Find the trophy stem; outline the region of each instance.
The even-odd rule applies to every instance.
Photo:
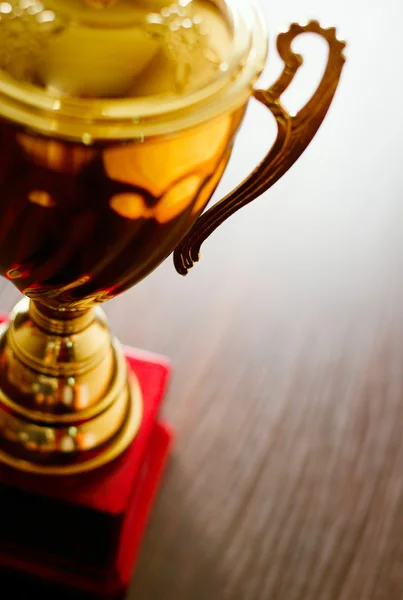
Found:
[[[104,313],[100,308],[72,311],[51,309],[37,302],[23,299],[15,308],[7,325],[2,326],[0,333],[0,461],[24,471],[54,475],[71,474],[91,470],[112,460],[125,450],[134,438],[141,423],[142,405],[141,393],[135,376],[129,379],[125,358],[119,342],[111,337]]]

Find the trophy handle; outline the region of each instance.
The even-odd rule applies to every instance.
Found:
[[[346,44],[336,38],[336,28],[323,29],[316,20],[304,26],[293,23],[288,32],[279,35],[277,41],[277,49],[285,64],[284,70],[276,82],[267,90],[254,90],[254,97],[271,110],[277,122],[278,133],[274,144],[266,157],[245,181],[236,189],[201,216],[175,250],[174,259],[176,270],[183,275],[199,260],[201,245],[221,224],[241,208],[259,197],[270,188],[285,174],[301,155],[315,136],[329,109],[338,85],[345,60],[343,50]],[[279,100],[281,96],[291,83],[303,60],[301,56],[293,52],[291,45],[294,39],[303,33],[314,33],[323,37],[328,42],[329,54],[326,69],[318,88],[308,103],[294,116],[289,115]]]

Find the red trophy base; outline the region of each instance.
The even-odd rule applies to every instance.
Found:
[[[108,600],[123,598],[129,585],[134,565],[152,505],[163,473],[172,439],[172,432],[167,425],[158,421],[158,413],[166,388],[170,369],[168,363],[159,357],[131,350],[126,351],[129,368],[136,373],[143,392],[144,412],[141,428],[130,448],[117,460],[92,472],[72,477],[31,476],[0,465],[0,575],[1,589],[11,590],[13,598],[23,598],[36,591],[41,594],[41,599]]]

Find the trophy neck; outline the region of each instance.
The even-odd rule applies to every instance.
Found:
[[[94,308],[71,310],[62,310],[48,307],[35,301],[31,301],[29,311],[32,319],[38,327],[48,334],[67,335],[71,335],[78,334],[91,325],[96,318],[96,312]]]
[[[40,304],[24,299],[17,305],[8,325],[3,327],[0,338],[0,459],[10,465],[30,472],[54,474],[70,474],[88,470],[108,462],[120,453],[132,440],[139,426],[141,415],[141,395],[135,381],[129,382],[125,358],[117,341],[111,338],[104,313],[100,308],[73,312],[50,309]]]

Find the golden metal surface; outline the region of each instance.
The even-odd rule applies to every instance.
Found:
[[[201,45],[188,35],[187,13],[181,28],[170,22],[167,9],[184,10],[178,1],[145,0],[120,3],[103,10],[87,8],[80,18],[85,3],[77,0],[44,0],[40,4],[43,9],[51,9],[57,18],[43,28],[29,8],[22,27],[30,29],[28,38],[21,41],[13,28],[18,20],[11,14],[3,19],[0,34],[0,67],[4,64],[6,68],[0,75],[0,114],[10,120],[51,138],[74,141],[83,146],[94,146],[97,142],[122,140],[139,142],[157,136],[173,135],[241,107],[249,100],[254,83],[264,67],[267,51],[267,38],[264,22],[254,2],[242,0],[192,0],[186,4],[186,10],[193,10],[197,26],[199,17],[205,22],[204,29],[207,33],[207,49],[213,49],[213,55],[202,53],[205,60],[200,65],[200,46],[206,47],[206,38]],[[73,23],[90,20],[90,28],[96,39],[89,43],[90,33],[87,29],[79,34],[73,26],[74,40],[64,36],[65,14]],[[51,61],[44,81],[32,74],[25,62],[27,55],[38,65],[43,64],[43,53]],[[194,78],[192,85],[178,86],[178,72],[188,73],[190,65]],[[140,29],[133,39],[122,34],[128,26]],[[128,78],[135,83],[134,89],[126,86]],[[28,41],[31,46],[29,53],[18,52],[22,47],[26,52]],[[57,53],[48,44],[58,44]],[[214,65],[216,53],[221,59]],[[62,73],[64,82],[57,83]],[[61,61],[52,63],[58,55]],[[161,25],[159,16],[166,20]],[[12,0],[14,6],[21,0]],[[73,85],[66,88],[66,81]],[[100,33],[95,32],[100,24]],[[197,33],[197,27],[190,32]]]
[[[95,468],[117,457],[132,441],[141,422],[141,394],[136,378],[129,383],[125,360],[119,344],[112,339],[99,304],[118,295],[151,273],[176,247],[175,264],[180,273],[185,273],[198,258],[201,242],[230,215],[265,191],[287,171],[313,138],[331,103],[344,64],[343,44],[336,39],[334,30],[323,30],[315,21],[304,27],[295,26],[278,38],[278,49],[286,65],[282,76],[268,91],[252,89],[265,64],[268,41],[260,14],[252,2],[241,0],[194,0],[184,3],[142,0],[132,2],[67,0],[42,0],[36,14],[18,0],[11,0],[12,12],[0,20],[0,137],[0,272],[28,297],[17,306],[8,325],[0,331],[0,461],[22,470],[40,474],[72,474]],[[238,189],[200,218],[225,170],[248,103],[253,95],[270,109],[278,122],[278,138],[266,159]],[[322,35],[330,45],[329,63],[320,86],[310,102],[294,118],[287,114],[279,98],[292,80],[302,60],[290,50],[293,39],[306,31]],[[83,59],[76,70],[74,53],[78,51]],[[135,53],[136,61],[126,59]]]
[[[129,385],[125,358],[119,343],[111,338],[103,313],[99,308],[63,316],[59,320],[55,319],[55,311],[50,311],[24,299],[17,306],[8,324],[3,326],[0,339],[0,459],[31,472],[58,474],[81,472],[104,464],[116,456],[133,438],[141,422],[141,393],[134,375]]]
[[[293,24],[289,31],[278,36],[277,49],[285,64],[284,69],[278,80],[267,90],[256,90],[253,96],[270,110],[277,121],[278,131],[277,139],[266,157],[258,167],[239,187],[218,203],[199,219],[177,247],[174,254],[175,267],[180,274],[185,275],[199,261],[201,245],[220,225],[240,209],[262,195],[284,175],[298,159],[315,136],[328,111],[339,83],[345,60],[343,52],[346,44],[336,38],[335,28],[322,29],[317,21],[312,21],[305,26]],[[303,33],[315,33],[324,38],[329,45],[329,54],[327,66],[319,87],[309,102],[294,116],[287,113],[280,100],[281,96],[291,83],[298,69],[302,64],[302,57],[292,51],[291,45],[295,38]]]
[[[0,255],[3,259],[3,273],[22,293],[48,307],[66,310],[84,310],[112,298],[135,284],[150,273],[168,256],[208,203],[218,181],[215,174],[223,171],[229,159],[231,149],[245,110],[244,106],[180,134],[147,139],[142,143],[110,143],[90,148],[21,131],[12,124],[0,123],[0,147],[6,143],[10,162],[4,165],[10,182],[7,188],[8,197],[2,196],[2,187],[0,179]],[[45,206],[31,201],[31,190],[53,199]],[[55,313],[55,319],[64,327],[61,314]],[[10,236],[19,243],[10,242]]]
[[[68,454],[66,463],[60,464],[47,464],[39,460],[33,461],[35,455],[29,450],[25,458],[13,452],[0,449],[0,461],[8,466],[25,472],[39,475],[56,476],[69,476],[87,472],[101,467],[119,457],[128,447],[135,437],[141,424],[142,414],[142,394],[137,379],[134,377],[130,384],[130,398],[128,410],[124,423],[121,429],[113,439],[103,449],[102,447],[98,453],[92,454],[89,458],[82,454]]]

